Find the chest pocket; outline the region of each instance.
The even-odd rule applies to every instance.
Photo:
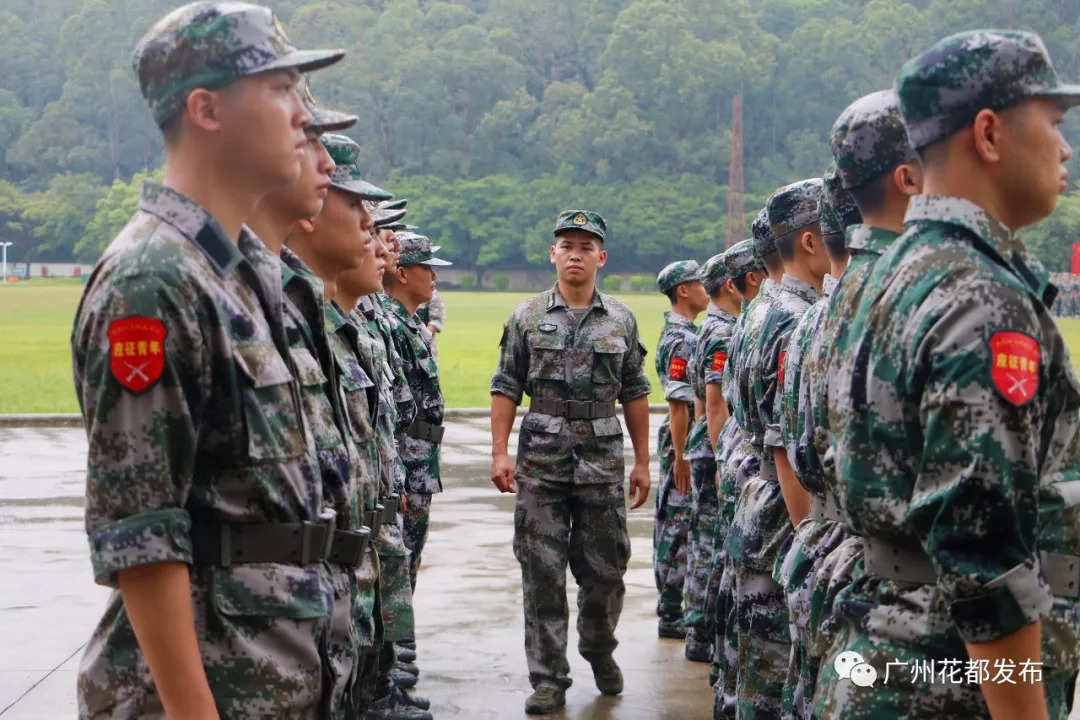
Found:
[[[254,460],[265,461],[297,457],[305,451],[306,444],[293,393],[293,375],[272,344],[234,344],[233,357],[243,389],[243,410],[249,457]]]
[[[563,335],[556,333],[542,333],[538,331],[530,335],[529,342],[530,353],[528,379],[533,380],[566,381],[566,340]]]
[[[341,437],[334,420],[334,411],[325,388],[327,379],[315,357],[303,347],[292,347],[290,352],[301,388],[301,397],[315,440],[317,449],[322,450],[335,449],[341,445]]]
[[[621,382],[623,360],[628,347],[624,338],[614,337],[597,341],[593,345],[594,360],[592,374],[592,380],[594,384],[613,384]]]
[[[374,383],[354,361],[343,365],[341,373],[341,385],[345,404],[354,438],[358,445],[371,439],[374,435],[373,424],[377,415],[371,411],[373,404],[377,407],[379,400]]]

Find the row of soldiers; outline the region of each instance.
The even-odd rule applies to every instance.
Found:
[[[1069,273],[1053,273],[1051,277],[1052,281],[1059,290],[1059,294],[1053,306],[1052,311],[1056,317],[1066,317],[1071,318],[1080,317],[1080,277]]]
[[[857,99],[841,113],[830,131],[833,162],[823,175],[779,187],[753,221],[752,236],[705,262],[680,261],[663,268],[656,283],[671,301],[655,361],[670,411],[659,433],[662,476],[657,498],[654,549],[660,637],[685,637],[687,658],[712,662],[715,718],[1066,718],[1080,664],[1080,461],[1080,385],[1051,312],[1057,290],[1015,232],[1049,215],[1065,186],[1071,149],[1059,129],[1066,110],[1080,102],[1080,87],[1061,83],[1040,38],[1030,33],[985,30],[950,36],[903,65],[895,88]]]
[[[443,434],[443,400],[430,332],[415,314],[434,292],[438,259],[428,238],[402,222],[407,204],[363,179],[358,144],[340,133],[358,119],[317,105],[304,75],[334,64],[345,54],[337,50],[296,50],[269,9],[240,2],[195,2],[167,14],[140,39],[134,55],[139,85],[167,146],[164,181],[143,183],[138,210],[97,263],[78,309],[71,341],[75,382],[89,437],[86,520],[95,580],[116,589],[83,657],[78,682],[80,717],[302,717],[430,720],[429,701],[407,693],[417,682],[413,600],[433,495],[441,490],[439,450]]]

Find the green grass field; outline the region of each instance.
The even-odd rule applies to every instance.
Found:
[[[0,413],[54,413],[79,412],[71,377],[69,341],[72,322],[82,289],[77,281],[56,279],[0,286]],[[445,292],[443,296],[447,306],[447,330],[440,336],[439,349],[442,384],[448,407],[482,407],[488,404],[488,386],[497,361],[501,329],[510,312],[527,294]],[[619,297],[636,312],[643,341],[649,349],[648,372],[654,387],[651,401],[662,401],[653,366],[653,355],[668,300],[659,294],[630,294]],[[1067,319],[1059,322],[1075,358],[1080,352],[1080,319]]]
[[[0,413],[65,413],[79,410],[72,383],[69,346],[71,327],[82,289],[78,281],[33,280],[0,287]],[[439,338],[439,353],[442,382],[448,407],[485,407],[489,401],[488,387],[496,365],[502,327],[512,310],[527,294],[445,292],[443,296],[447,306],[447,330]],[[637,314],[643,339],[650,350],[649,373],[655,387],[653,401],[661,401],[652,364],[652,351],[659,336],[666,300],[662,295],[622,295]]]

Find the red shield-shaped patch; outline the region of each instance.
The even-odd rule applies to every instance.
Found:
[[[777,377],[780,384],[783,384],[785,375],[785,369],[786,351],[780,351],[778,359],[778,364]]]
[[[720,372],[725,368],[727,360],[727,352],[719,351],[713,354],[711,370],[714,372]]]
[[[676,381],[684,379],[686,374],[687,363],[685,359],[676,357],[672,359],[669,368],[669,378]]]
[[[995,331],[988,341],[990,352],[991,379],[995,388],[1006,400],[1019,407],[1029,402],[1036,394],[1039,386],[1039,367],[1041,356],[1041,349],[1036,339],[1026,333],[1015,331]]]
[[[167,331],[161,321],[155,318],[141,317],[136,316],[113,321],[109,326],[107,333],[110,344],[110,368],[117,381],[130,391],[137,393],[144,391],[159,379],[164,368],[164,343]]]

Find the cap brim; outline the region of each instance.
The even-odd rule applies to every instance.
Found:
[[[399,198],[401,199],[394,200],[383,205],[380,209],[385,210],[405,210],[408,201],[407,198]]]
[[[345,55],[345,51],[340,49],[333,50],[295,50],[265,65],[255,68],[247,74],[255,74],[270,71],[294,68],[303,73],[319,70],[330,66],[340,61]]]
[[[406,213],[407,211],[403,209],[398,210],[384,211],[378,211],[375,213],[374,224],[378,227],[384,227],[388,225],[396,224]]]
[[[576,231],[591,234],[598,238],[602,243],[606,239],[599,233],[593,230],[575,226],[575,227],[560,228],[554,231],[552,235],[556,236],[568,232]]]
[[[420,264],[432,266],[452,266],[452,262],[447,261],[437,258],[431,258],[431,259]]]
[[[1053,97],[1065,101],[1068,107],[1072,107],[1080,105],[1080,85],[1070,84],[1063,84],[1054,89],[1038,93],[1035,97]]]
[[[332,187],[348,193],[356,195],[366,200],[381,201],[392,198],[392,194],[366,181],[351,180],[346,183],[332,183]]]
[[[358,117],[356,116],[322,108],[316,108],[313,114],[314,120],[310,128],[316,131],[327,132],[338,132],[349,128],[355,125],[358,121]]]

